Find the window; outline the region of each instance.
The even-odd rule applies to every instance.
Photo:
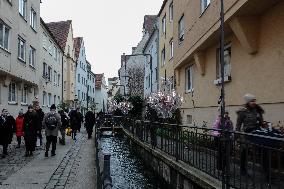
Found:
[[[20,36],[18,39],[18,58],[25,62],[26,54],[25,56],[26,47],[26,43]]]
[[[184,14],[180,19],[178,23],[178,28],[179,26],[178,30],[179,34],[179,42],[185,41],[184,40],[185,29],[184,26]]]
[[[26,14],[27,6],[27,0],[19,0],[19,12],[21,16],[25,19],[26,19],[26,16],[27,12]]]
[[[165,15],[162,20],[162,31],[164,35],[166,32],[166,15]]]
[[[0,47],[1,47],[8,51],[9,49],[9,42],[10,28],[6,25],[0,21]]]
[[[37,22],[37,15],[34,9],[32,8],[30,12],[30,26],[35,30],[36,30]]]
[[[192,115],[187,115],[186,118],[186,124],[192,124]]]
[[[165,46],[161,53],[161,58],[162,66],[165,65]]]
[[[148,88],[150,88],[151,83],[151,79],[149,74],[148,79]]]
[[[65,90],[66,90],[67,82],[68,81],[64,81],[64,87],[63,85],[64,89]]]
[[[51,41],[49,41],[49,45],[48,50],[50,55],[54,54],[53,53],[53,45]]]
[[[95,93],[95,89],[93,87],[93,93]]]
[[[155,68],[155,72],[156,76],[155,74],[156,80],[157,82],[159,79],[158,67]]]
[[[57,98],[55,94],[54,97],[53,101],[55,105],[57,104],[56,99],[57,101]]]
[[[61,99],[59,95],[58,98],[58,103],[61,103]]]
[[[78,83],[80,83],[80,74],[78,74]]]
[[[45,91],[43,91],[43,104],[44,106],[47,105],[47,95]]]
[[[54,79],[54,85],[58,84],[57,83],[57,73],[58,72],[54,71],[54,77],[53,75]]]
[[[211,1],[212,0],[201,0],[201,13],[203,13],[209,5]]]
[[[52,103],[51,100],[52,97],[50,96],[52,96],[50,92],[48,95],[48,106],[50,107]]]
[[[43,47],[46,51],[47,49],[47,36],[44,32],[43,34]]]
[[[48,70],[48,81],[50,81],[51,83],[52,79],[52,69],[49,65]]]
[[[224,76],[226,77],[230,77],[231,75],[231,45],[229,44],[225,46],[224,51]],[[218,49],[217,52],[217,65],[216,63],[217,69],[216,69],[217,71],[217,79],[221,79],[221,68],[220,53],[220,49]],[[225,79],[226,81],[226,78]]]
[[[84,93],[82,91],[82,100],[84,100]]]
[[[171,3],[169,7],[169,19],[171,23],[173,20],[173,3]]]
[[[54,59],[57,60],[58,59],[58,55],[57,52],[58,52],[56,47],[54,45]]]
[[[27,104],[28,93],[27,86],[24,86],[22,89],[22,94],[21,103],[26,104]]]
[[[61,77],[60,74],[58,74],[57,85],[60,86],[60,81]]]
[[[84,84],[84,78],[82,76],[81,79],[82,84]]]
[[[80,100],[80,90],[78,90],[78,100]]]
[[[35,64],[36,54],[36,50],[31,46],[30,45],[29,56],[29,65],[33,67],[34,68],[35,68]]]
[[[9,89],[8,102],[16,103],[16,99],[17,101],[16,96],[16,84],[12,82],[9,84]]]
[[[48,71],[47,64],[45,63],[43,63],[43,77],[46,78],[48,73]]]
[[[186,69],[186,75],[185,73],[186,77],[186,92],[192,92],[193,90],[193,67],[192,65]]]
[[[170,59],[172,59],[174,55],[174,50],[173,39],[171,39],[169,46],[170,44]]]

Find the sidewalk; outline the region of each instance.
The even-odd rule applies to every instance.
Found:
[[[14,166],[20,167],[18,171],[14,169],[10,170],[11,174],[6,173],[7,178],[0,184],[0,189],[49,189],[74,188],[72,189],[81,188],[94,189],[96,180],[95,171],[95,157],[94,140],[87,140],[85,131],[77,135],[77,140],[73,141],[70,137],[67,137],[66,144],[65,146],[57,144],[56,156],[47,158],[44,157],[44,150],[40,150],[34,155],[33,159],[28,162],[24,165],[19,164]],[[22,158],[24,164],[24,154],[16,154]],[[8,161],[6,166],[10,168],[12,162]],[[0,164],[0,170],[3,165],[4,164]]]

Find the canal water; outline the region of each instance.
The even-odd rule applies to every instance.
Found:
[[[103,152],[107,152],[111,153],[111,174],[113,182],[113,189],[162,189],[166,188],[162,183],[155,175],[151,170],[147,169],[143,162],[135,152],[135,147],[129,144],[126,138],[122,136],[105,136],[101,138],[101,145]]]

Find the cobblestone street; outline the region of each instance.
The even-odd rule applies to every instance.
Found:
[[[10,147],[9,152],[9,156],[4,159],[0,159],[0,189],[51,189],[74,188],[72,189],[81,188],[95,188],[96,179],[95,172],[95,157],[94,140],[87,140],[85,131],[77,135],[77,140],[73,141],[70,137],[67,137],[65,146],[57,144],[56,156],[47,158],[44,157],[44,149],[42,148],[37,149],[33,157],[26,158],[24,155],[25,150],[23,144],[20,149],[15,149],[16,145],[14,142]]]

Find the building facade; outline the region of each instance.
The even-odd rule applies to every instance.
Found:
[[[66,20],[68,21],[63,21],[57,22],[47,23],[47,25],[51,32],[55,37],[57,41],[61,47],[64,51],[63,62],[63,102],[64,102],[70,105],[70,107],[75,107],[76,105],[74,99],[75,101],[75,84],[76,64],[75,53],[73,35],[72,21],[70,20]]]
[[[145,65],[144,69],[145,71],[144,80],[144,98],[148,97],[151,93],[156,93],[159,89],[159,76],[159,55],[158,57],[159,51],[159,28],[158,19],[156,19],[154,27],[152,33],[150,33],[150,36],[144,48],[143,52],[144,54],[148,54],[151,56],[151,60],[149,63],[145,61]]]
[[[91,109],[91,110],[95,111],[96,107],[95,98],[95,75],[93,71],[92,70],[92,65],[87,60],[87,68],[88,74],[87,79],[88,77],[87,83],[88,87],[87,88],[87,109]]]
[[[96,111],[95,111],[96,113],[101,112],[107,112],[107,99],[108,97],[107,92],[108,88],[106,82],[104,74],[95,74],[95,95]]]
[[[236,123],[236,112],[244,103],[243,96],[247,93],[251,93],[257,96],[257,101],[265,110],[265,120],[272,121],[275,125],[280,122],[284,123],[284,115],[283,111],[284,107],[284,74],[282,73],[284,69],[283,59],[284,45],[283,41],[284,35],[284,2],[276,0],[272,1],[260,0],[256,1],[248,0],[225,0],[225,42],[226,44],[224,53],[225,57],[225,89],[227,110],[228,110],[234,123]],[[220,18],[220,1],[208,0],[193,1],[177,0],[174,3],[174,43],[175,50],[174,63],[178,93],[182,94],[185,98],[186,103],[182,106],[183,122],[189,124],[200,124],[204,121],[211,125],[217,115],[218,102],[220,95],[220,63],[219,58],[220,52],[219,48]]]
[[[38,79],[41,75],[39,70],[41,66],[40,59],[40,52],[41,48],[39,43],[40,39],[40,2],[36,0],[25,1],[23,0],[17,1],[1,1],[0,4],[0,109],[7,108],[10,113],[14,116],[21,109],[27,110],[27,105],[38,99]]]
[[[82,37],[76,37],[78,38],[74,38],[74,45],[76,62],[76,79],[75,84],[76,98],[78,101],[78,106],[83,114],[86,112],[87,106],[87,100],[88,74],[87,63],[85,51],[84,41]]]
[[[40,49],[39,74],[39,104],[41,105],[44,112],[48,112],[51,105],[53,104],[58,105],[62,103],[62,99],[63,93],[62,89],[63,87],[62,82],[63,60],[63,55],[64,53],[60,46],[57,42],[55,38],[41,18],[40,31],[39,30],[40,35]]]
[[[174,13],[173,9],[175,1],[171,0],[164,0],[161,8],[158,14],[159,20],[159,70],[159,74],[160,78],[166,78],[170,79],[172,83],[172,89],[174,86],[174,63],[173,59],[174,55],[174,40],[173,36],[174,24]],[[159,83],[161,84],[161,79],[160,79]]]
[[[115,95],[120,93],[119,90],[121,88],[117,85],[120,85],[120,82],[119,77],[115,77],[111,78],[108,78],[108,101],[111,101]]]

